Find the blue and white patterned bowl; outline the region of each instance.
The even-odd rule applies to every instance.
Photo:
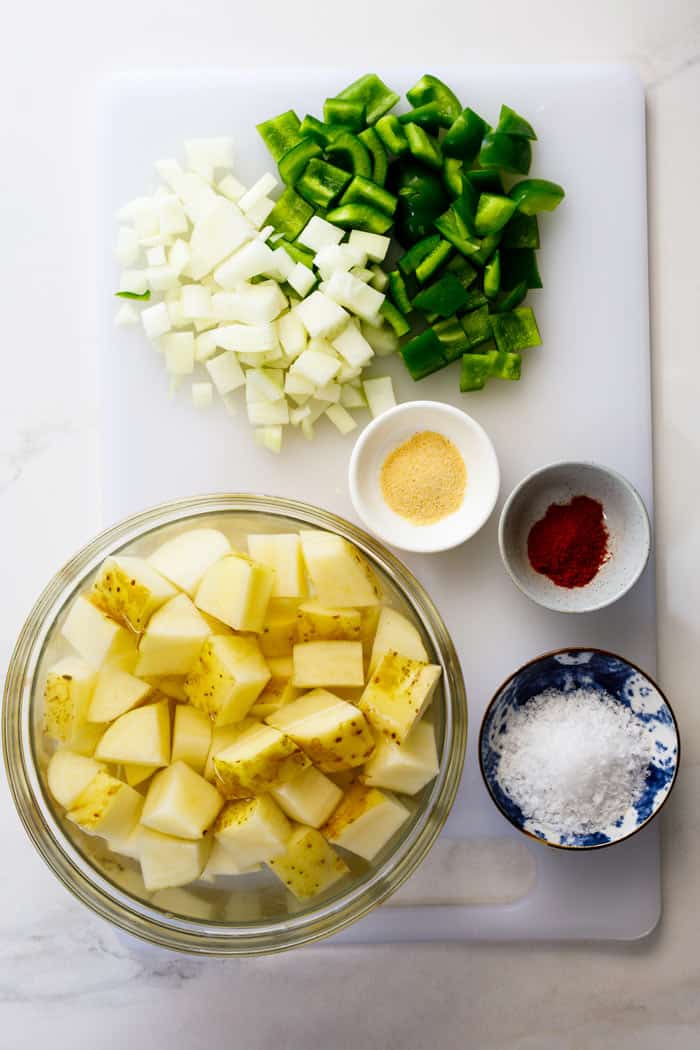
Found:
[[[669,703],[654,681],[637,667],[619,656],[598,649],[569,649],[543,655],[520,668],[501,686],[486,709],[480,732],[479,756],[482,775],[493,800],[507,819],[520,831],[550,846],[572,849],[592,849],[610,845],[630,837],[651,821],[666,801],[676,780],[680,750],[677,724]],[[557,689],[565,692],[580,688],[608,694],[634,713],[652,736],[653,756],[648,765],[644,787],[640,795],[616,823],[585,834],[560,834],[554,829],[526,817],[518,806],[505,792],[499,780],[500,749],[499,742],[508,731],[510,718],[513,712],[546,689]]]

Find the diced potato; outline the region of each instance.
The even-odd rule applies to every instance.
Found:
[[[167,700],[129,711],[116,720],[105,732],[96,748],[95,757],[101,761],[157,766],[166,766],[170,760],[170,717]]]
[[[365,658],[365,663],[368,664],[378,623],[379,616],[381,609],[377,606],[366,607],[361,610],[360,638],[363,644],[363,651]]]
[[[291,656],[293,646],[296,640],[297,622],[297,605],[294,600],[284,599],[272,599],[269,604],[260,638],[260,647],[266,658]]]
[[[349,868],[318,831],[300,824],[293,832],[287,843],[285,852],[268,862],[269,867],[297,898],[303,900],[313,897],[325,891],[349,872]]]
[[[84,595],[80,595],[75,600],[62,627],[61,633],[86,663],[96,670],[100,668],[106,660],[132,648],[133,644],[133,637],[127,629],[109,617],[99,609]]]
[[[349,786],[357,780],[360,770],[356,768],[351,768],[328,773],[328,777],[336,786],[340,788],[342,792],[345,792]]]
[[[272,598],[298,598],[306,595],[306,579],[299,535],[295,534],[256,534],[248,536],[248,548],[250,557],[259,563],[266,565],[274,571],[275,575]]]
[[[220,841],[215,840],[206,866],[200,880],[213,884],[217,876],[233,876],[247,874],[260,870],[260,864],[253,864],[242,868],[232,854],[228,851]]]
[[[343,641],[314,641],[295,645],[293,651],[294,672],[293,677],[294,685],[301,688],[310,688],[322,686],[360,686],[364,684],[363,650],[361,642]]]
[[[151,899],[153,905],[161,910],[191,918],[207,921],[214,918],[216,911],[216,903],[184,889],[176,888],[161,889],[154,893]]]
[[[303,531],[300,536],[304,560],[318,602],[327,607],[359,607],[376,605],[380,602],[381,591],[379,583],[371,567],[359,551],[343,538],[331,533],[319,531]]]
[[[272,658],[265,658],[273,680],[288,679],[292,677],[293,673],[293,661],[290,653],[290,657]]]
[[[347,791],[330,819],[320,831],[331,842],[370,861],[392,837],[409,816],[409,811],[394,798],[374,788],[354,783]]]
[[[193,597],[205,573],[213,564],[230,551],[230,544],[226,536],[218,530],[202,528],[189,530],[165,542],[148,558],[148,562],[164,577]]]
[[[160,608],[151,618],[139,646],[140,658],[135,670],[138,677],[184,675],[190,671],[198,657],[203,644],[212,632],[187,595],[180,594]]]
[[[339,640],[356,641],[361,640],[361,614],[357,609],[327,608],[315,602],[308,602],[298,606],[297,619],[297,642],[302,643],[314,641],[330,641]]]
[[[376,730],[386,738],[399,744],[403,743],[414,725],[421,717],[430,704],[441,673],[441,667],[404,657],[392,650],[383,655],[371,677],[358,704]]]
[[[370,675],[386,651],[393,650],[401,655],[428,663],[428,655],[418,630],[407,618],[395,610],[388,607],[383,607],[380,612],[370,660]]]
[[[331,815],[343,796],[342,790],[313,765],[301,771],[285,784],[271,791],[271,795],[288,817],[295,821],[318,829]]]
[[[290,737],[267,725],[260,724],[250,728],[239,736],[230,746],[216,754],[213,761],[217,788],[227,799],[248,798],[252,795],[258,795],[283,784],[299,770],[310,763]]]
[[[227,803],[217,818],[214,830],[217,842],[221,844],[241,870],[248,869],[253,865],[270,860],[283,852],[292,830],[291,824],[272,798],[267,793],[255,798],[241,800]]]
[[[237,723],[221,727],[213,726],[211,745],[208,753],[203,775],[209,781],[214,783],[216,779],[214,767],[214,757],[229,746],[244,732],[250,728],[259,724],[259,720],[248,717]]]
[[[68,750],[63,750],[55,753],[50,759],[47,769],[47,779],[49,790],[58,803],[65,808],[70,808],[87,786],[104,767],[93,759]]]
[[[197,839],[202,837],[207,829],[212,825],[224,803],[216,788],[196,773],[184,761],[176,761],[154,777],[147,794],[141,818],[141,825],[162,833],[185,839]]]
[[[86,723],[73,731],[69,744],[70,749],[76,753],[86,756],[92,756],[106,728],[101,724]]]
[[[212,724],[207,714],[186,705],[180,705],[176,708],[174,716],[171,759],[173,763],[180,760],[186,762],[197,774],[203,772],[211,744],[212,734]]]
[[[112,721],[141,703],[148,697],[152,690],[149,684],[117,667],[107,666],[98,673],[94,692],[91,699],[88,712],[89,721],[97,723],[106,723]]]
[[[241,554],[230,554],[222,558],[207,570],[197,590],[195,601],[197,607],[215,617],[236,630],[259,633],[262,629],[267,608],[274,583],[274,571],[268,567],[255,562]]]
[[[269,681],[270,675],[256,639],[248,637],[232,636],[217,636],[209,639],[202,648],[199,658],[185,682],[185,692],[191,704],[198,709],[207,713],[216,725],[224,725],[238,721],[245,717]]]
[[[143,764],[125,763],[123,767],[124,778],[129,786],[136,786],[143,783],[157,771],[161,767]]]
[[[434,726],[422,721],[415,725],[404,742],[400,745],[394,743],[382,736],[378,739],[376,750],[363,769],[360,778],[364,784],[412,795],[419,791],[439,773],[439,763],[435,740]]]
[[[167,601],[176,595],[176,589],[142,557],[108,557],[101,567],[91,593],[92,601],[112,618],[137,632],[143,631],[152,614]]]
[[[266,718],[266,722],[291,737],[316,765],[324,772],[333,772],[362,765],[372,754],[375,744],[369,725],[361,711],[332,693],[322,689],[315,689]]]
[[[183,886],[198,879],[204,870],[212,845],[212,835],[196,840],[186,840],[166,835],[143,827],[139,835],[139,856],[145,888],[151,891]]]
[[[126,838],[137,824],[143,803],[143,798],[138,792],[101,768],[73,802],[67,813],[67,818],[88,832],[107,838]]]
[[[187,696],[184,690],[185,675],[156,675],[154,676],[149,676],[145,679],[154,689],[175,700],[182,703],[187,702]]]
[[[53,666],[48,672],[44,690],[45,709],[44,714],[44,730],[48,736],[71,745],[77,733],[87,721],[90,703],[96,680],[95,673],[87,663],[75,657],[67,657]]]
[[[292,683],[290,679],[271,679],[266,687],[250,710],[251,717],[262,720],[282,707],[298,698],[300,692]]]

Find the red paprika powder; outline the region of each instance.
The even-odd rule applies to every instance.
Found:
[[[603,507],[601,503],[587,496],[575,496],[568,504],[551,504],[543,517],[531,528],[528,538],[528,557],[534,570],[548,577],[556,585],[570,589],[584,586],[592,580],[609,556],[608,545],[608,533],[605,524]]]

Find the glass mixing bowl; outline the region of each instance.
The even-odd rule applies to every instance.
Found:
[[[467,730],[467,706],[461,670],[450,636],[433,602],[410,572],[381,545],[351,524],[326,511],[296,501],[271,497],[233,494],[196,498],[165,504],[135,515],[99,535],[58,572],[37,601],[19,636],[7,676],[3,709],[3,744],[8,779],[18,812],[32,841],[50,868],[73,894],[94,911],[127,932],[170,949],[223,956],[274,953],[326,937],[356,921],[391,895],[424,859],[445,821],[456,795],[464,758]],[[145,891],[137,864],[109,851],[103,839],[88,835],[62,817],[46,788],[46,767],[50,754],[42,731],[43,685],[47,667],[64,652],[65,644],[58,633],[74,595],[88,587],[103,558],[114,553],[148,553],[166,539],[194,525],[223,528],[232,540],[249,531],[283,532],[308,527],[333,531],[353,543],[370,561],[382,582],[385,602],[407,614],[419,627],[431,659],[443,667],[442,683],[428,715],[434,722],[440,758],[439,776],[409,803],[413,809],[409,820],[371,863],[346,855],[352,872],[317,900],[301,903],[267,870],[179,890]]]

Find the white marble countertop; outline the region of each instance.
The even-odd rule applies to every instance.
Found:
[[[322,1044],[335,1050],[362,1044],[384,1048],[455,1047],[497,1050],[689,1050],[700,1042],[700,920],[696,901],[700,863],[700,707],[690,658],[700,645],[700,533],[697,341],[700,328],[700,211],[693,203],[700,161],[700,12],[696,0],[504,1],[500,7],[445,0],[430,9],[415,0],[319,4],[271,2],[247,13],[228,0],[185,5],[159,0],[122,0],[118,6],[67,0],[59,5],[15,5],[5,16],[0,47],[3,96],[4,230],[0,285],[5,311],[5,372],[0,415],[0,516],[5,555],[0,561],[0,663],[5,667],[18,628],[47,577],[99,527],[94,356],[95,89],[102,74],[132,68],[220,65],[342,64],[352,48],[364,66],[499,61],[629,61],[647,86],[660,680],[675,703],[683,733],[684,759],[679,783],[663,819],[664,916],[651,937],[630,945],[433,945],[311,949],[274,959],[223,962],[176,957],[130,942],[75,903],[42,864],[19,825],[6,791],[0,794],[0,823],[5,857],[0,915],[0,1043],[11,1050],[50,1045],[62,1050],[110,1050],[118,1045],[149,1045],[196,1050],[221,1044],[255,1050]]]

